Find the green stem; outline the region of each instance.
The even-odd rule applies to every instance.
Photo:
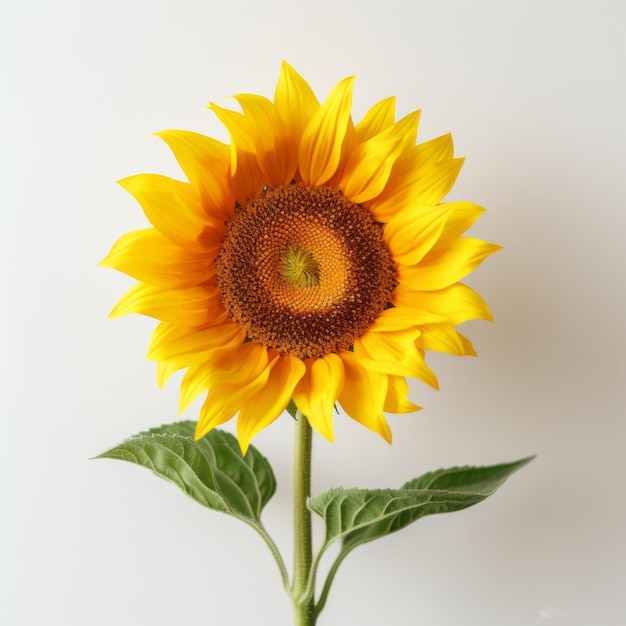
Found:
[[[265,529],[263,525],[256,523],[251,523],[245,520],[253,528],[257,531],[269,547],[272,554],[278,567],[283,585],[287,592],[290,592],[288,573],[281,555],[276,545]]]
[[[340,553],[334,562],[329,572],[315,609],[316,617],[320,614],[324,607],[333,581],[339,567],[345,558],[351,551],[351,548]]]
[[[299,411],[296,414],[296,426],[294,456],[294,572],[292,588],[292,597],[294,605],[295,619],[295,626],[314,626],[316,622],[316,616],[314,608],[314,587],[309,580],[312,563],[312,532],[311,513],[307,507],[307,500],[310,496],[311,488],[311,464],[312,430],[305,416]]]

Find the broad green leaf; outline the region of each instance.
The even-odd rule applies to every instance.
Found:
[[[352,549],[360,544],[392,533],[427,515],[456,511],[466,508],[483,500],[490,495],[513,473],[532,459],[528,458],[517,462],[489,467],[470,467],[454,468],[432,472],[408,482],[401,489],[393,490],[330,489],[309,500],[309,508],[324,519],[326,530],[325,547],[337,539],[342,538],[342,552]]]
[[[246,455],[242,457],[237,439],[231,433],[215,429],[195,443],[204,451],[212,464],[219,470],[215,475],[218,486],[235,501],[240,499],[240,490],[256,512],[254,519],[258,519],[262,510],[276,491],[276,480],[269,462],[256,448],[250,446]],[[178,434],[186,437],[193,438],[196,424],[194,421],[182,421],[152,429],[142,435],[163,434]]]
[[[262,510],[276,490],[276,481],[269,462],[251,445],[246,455],[242,457],[237,440],[233,435],[219,430],[214,430],[197,442],[192,439],[196,424],[191,421],[182,421],[177,423],[164,425],[133,437],[97,457],[120,459],[146,467],[158,475],[174,483],[188,495],[204,506],[250,521],[259,522]]]

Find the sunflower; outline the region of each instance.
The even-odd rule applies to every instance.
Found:
[[[318,433],[333,441],[333,409],[338,402],[346,414],[391,442],[391,433],[384,413],[407,413],[420,409],[408,400],[407,376],[437,387],[437,378],[424,361],[425,350],[474,356],[472,345],[454,326],[471,319],[491,319],[490,311],[480,296],[460,281],[499,246],[462,236],[484,211],[470,202],[442,202],[457,177],[464,159],[454,158],[450,134],[416,145],[419,110],[395,121],[393,96],[376,103],[356,125],[351,116],[353,76],[340,81],[321,105],[307,83],[287,62],[283,62],[273,101],[258,95],[235,95],[242,112],[209,104],[230,135],[230,146],[195,132],[173,130],[156,133],[172,151],[187,180],[181,181],[155,174],[140,174],[119,182],[135,198],[153,227],[128,233],[119,239],[102,263],[141,281],[123,296],[110,316],[139,313],[161,320],[151,337],[148,358],[157,362],[157,378],[161,387],[174,372],[185,368],[180,395],[180,412],[206,392],[197,423],[196,439],[237,415],[237,434],[244,454],[252,438],[284,412],[291,400]]]

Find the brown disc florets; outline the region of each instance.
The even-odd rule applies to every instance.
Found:
[[[237,209],[228,223],[223,243],[216,262],[217,280],[225,307],[231,318],[243,326],[249,339],[262,342],[269,348],[304,359],[351,348],[356,338],[363,334],[374,320],[388,305],[395,283],[393,263],[383,241],[382,228],[366,209],[347,200],[338,190],[325,187],[312,188],[296,184],[266,191],[262,196]]]

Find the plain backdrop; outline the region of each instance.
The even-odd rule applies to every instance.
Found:
[[[177,418],[178,378],[159,392],[153,364],[143,358],[154,321],[136,316],[110,321],[106,315],[133,280],[97,265],[120,234],[147,225],[138,205],[115,181],[143,171],[180,176],[173,158],[152,132],[179,127],[228,139],[205,105],[210,100],[227,107],[231,94],[247,92],[272,96],[283,57],[305,76],[321,99],[344,76],[357,74],[353,111],[357,119],[376,101],[396,93],[399,116],[421,107],[420,141],[453,131],[457,155],[468,158],[450,198],[471,200],[489,209],[471,234],[505,246],[467,280],[491,305],[497,322],[466,325],[480,358],[431,357],[442,391],[415,384],[410,397],[426,409],[413,415],[391,416],[392,446],[341,414],[336,419],[336,443],[315,439],[314,493],[331,486],[394,487],[426,471],[450,465],[498,463],[537,453],[538,458],[483,504],[453,515],[429,517],[390,538],[357,549],[342,566],[319,624],[416,624],[426,626],[620,626],[626,622],[625,375],[625,176],[624,3],[619,0],[400,0],[236,1],[4,0],[0,9],[1,71],[1,396],[0,474],[1,486],[0,623],[12,626],[290,625],[291,609],[268,550],[252,531],[234,520],[204,509],[144,469],[118,462],[89,459],[131,434]],[[290,563],[292,419],[283,416],[253,442],[270,458],[281,485],[264,518]]]

